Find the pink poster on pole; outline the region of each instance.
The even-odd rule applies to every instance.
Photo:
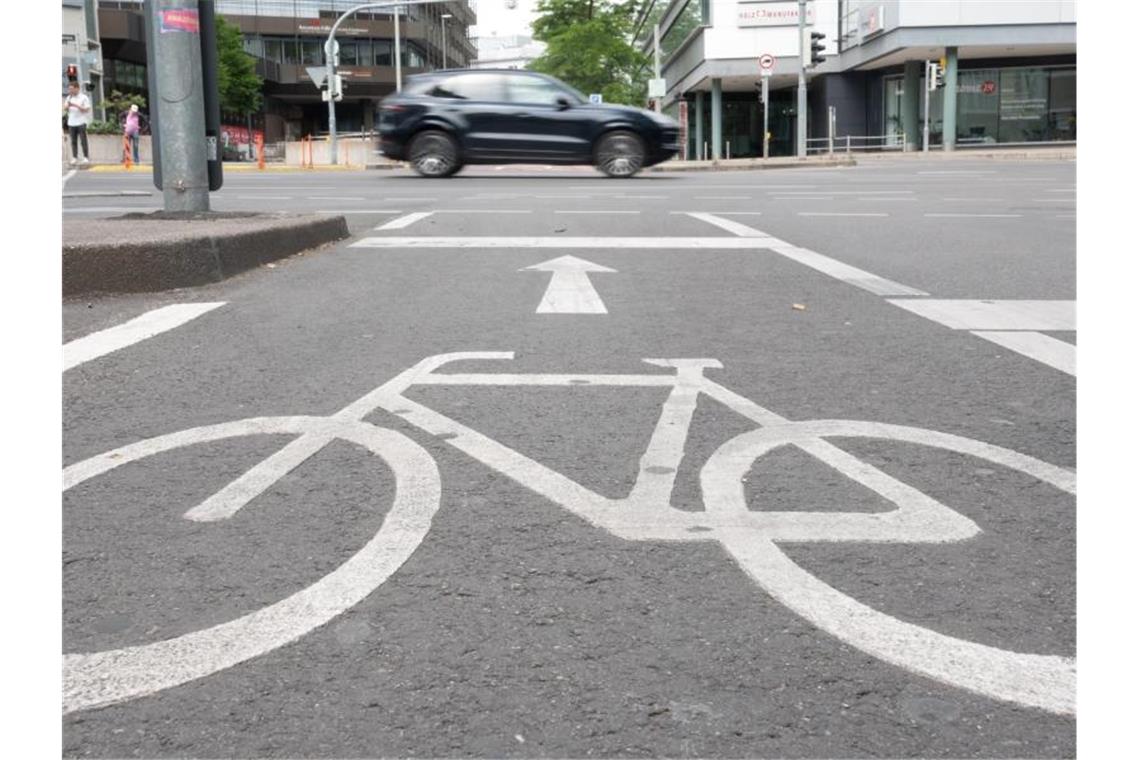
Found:
[[[166,9],[159,11],[160,33],[182,32],[191,33],[200,33],[198,8],[179,8],[177,9]]]

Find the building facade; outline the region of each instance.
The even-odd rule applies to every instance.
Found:
[[[62,28],[61,93],[66,93],[69,66],[74,66],[76,71],[75,79],[91,98],[96,115],[102,119],[103,103],[103,79],[102,56],[100,52],[98,18],[96,10],[96,0],[62,0]]]
[[[477,55],[467,30],[475,23],[475,13],[467,0],[454,0],[446,3],[358,12],[338,27],[339,60],[338,71],[344,81],[343,100],[337,104],[338,132],[372,131],[379,101],[397,87],[395,56],[398,12],[401,77],[435,69],[467,67]],[[255,129],[263,129],[267,143],[328,132],[328,107],[307,69],[325,66],[323,45],[338,15],[361,3],[356,0],[216,0],[217,14],[241,30],[246,51],[255,59],[257,72],[264,79],[262,112],[252,119]],[[143,3],[137,0],[100,0],[99,11],[106,88],[145,94],[147,86]],[[223,122],[234,122],[233,116],[223,114]]]
[[[854,147],[919,148],[925,123],[925,61],[945,59],[945,86],[930,93],[930,144],[949,149],[1076,140],[1076,35],[1075,0],[814,0],[806,4],[805,23],[809,30],[824,33],[824,62],[808,70],[807,130],[814,146],[821,147],[833,108],[836,137],[851,136]],[[668,87],[663,110],[688,122],[689,157],[753,156],[762,155],[763,111],[758,95],[761,74],[758,59],[765,54],[775,58],[769,81],[770,155],[795,155],[796,98],[800,60],[799,5],[795,0],[646,0],[640,9],[635,40],[646,52],[653,53],[654,27],[659,25],[662,74]]]
[[[475,38],[479,58],[471,64],[471,68],[498,69],[525,69],[530,62],[542,55],[546,47],[544,43],[536,41],[528,35],[515,34],[509,35],[492,34]]]

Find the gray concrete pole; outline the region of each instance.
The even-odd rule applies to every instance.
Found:
[[[400,15],[402,7],[395,9],[394,22],[395,56],[396,92],[402,92],[402,69],[400,33]]]
[[[797,156],[801,158],[806,157],[807,133],[807,103],[806,78],[804,58],[806,53],[804,37],[806,29],[806,0],[798,0],[799,16],[798,20],[799,30],[799,45],[800,57],[798,77],[797,102]]]
[[[441,15],[441,30],[443,59],[443,68],[448,69],[448,59],[446,28],[447,14]]]
[[[178,30],[154,34],[155,85],[160,103],[158,111],[161,150],[164,209],[168,211],[204,212],[209,210],[209,189],[200,37],[197,32]],[[165,10],[185,10],[185,0],[154,0],[153,9],[159,13]]]
[[[697,159],[702,160],[704,159],[703,147],[704,143],[704,106],[705,96],[704,92],[699,90],[695,92],[696,98],[695,118],[696,122],[695,129],[695,152]]]
[[[722,144],[722,81],[719,77],[712,79],[711,110],[711,124],[712,156],[713,160],[719,160],[721,156]]]
[[[762,79],[763,123],[762,146],[762,155],[765,159],[769,158],[769,77],[765,75]]]
[[[904,65],[904,74],[901,121],[902,130],[906,136],[905,150],[912,151],[916,150],[919,130],[918,120],[920,79],[922,65],[922,61],[906,61]]]
[[[924,107],[923,140],[923,152],[929,152],[930,118],[930,95],[931,91],[930,86],[932,78],[932,67],[930,61],[925,61],[925,67],[926,85],[924,88]]]
[[[946,69],[944,77],[943,100],[943,151],[951,151],[955,150],[956,134],[957,94],[957,75],[958,53],[957,47],[946,47]]]
[[[329,163],[333,165],[337,164],[337,133],[334,91],[334,84],[336,73],[335,65],[336,57],[334,53],[336,24],[335,23],[325,46],[326,66],[326,83],[328,94],[329,149]]]

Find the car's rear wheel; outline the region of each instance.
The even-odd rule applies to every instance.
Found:
[[[604,135],[598,143],[595,153],[595,164],[598,169],[610,177],[630,177],[637,173],[643,166],[645,159],[645,149],[641,139],[629,131],[614,131]]]
[[[414,170],[422,176],[431,178],[446,177],[455,173],[461,166],[459,158],[459,146],[453,138],[444,132],[430,129],[415,136],[409,148],[409,160]]]

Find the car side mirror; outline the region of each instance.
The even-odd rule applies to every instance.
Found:
[[[559,110],[564,110],[568,109],[572,106],[572,102],[568,98],[564,97],[560,97],[556,99],[556,104]]]

